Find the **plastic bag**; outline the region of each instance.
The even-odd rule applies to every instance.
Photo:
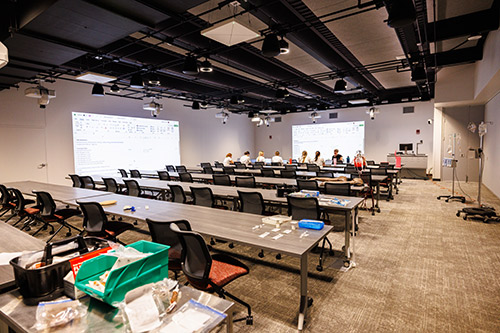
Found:
[[[34,328],[40,331],[55,329],[59,332],[85,332],[86,328],[86,321],[82,320],[87,314],[87,307],[82,304],[79,301],[69,300],[65,300],[50,302],[39,302],[36,312],[36,320]]]

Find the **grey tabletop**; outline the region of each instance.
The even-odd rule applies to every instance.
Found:
[[[50,193],[54,199],[58,201],[71,200],[75,200],[81,198],[91,197],[96,196],[101,196],[108,193],[101,191],[81,188],[77,188],[68,186],[31,181],[19,181],[17,182],[11,182],[3,184],[7,187],[16,188],[20,190],[24,194],[33,195],[33,191],[45,191]]]
[[[0,317],[13,329],[17,332],[40,332],[33,328],[36,318],[36,312],[37,306],[28,306],[23,303],[22,297],[17,289],[0,295]],[[80,301],[84,304],[88,306],[88,313],[85,324],[87,328],[87,332],[126,332],[126,327],[122,321],[121,316],[117,316],[117,310],[106,304],[86,296]],[[191,299],[208,306],[220,312],[227,313],[229,319],[233,310],[234,303],[216,296],[185,286],[181,286],[180,291],[180,296],[177,306],[173,313]]]
[[[0,252],[5,253],[42,250],[46,244],[43,241],[33,237],[6,223],[0,222]],[[6,265],[0,265],[0,290],[14,285],[14,279],[13,268],[8,264]]]

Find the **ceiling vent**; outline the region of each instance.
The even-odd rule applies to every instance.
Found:
[[[255,38],[260,37],[260,34],[249,27],[238,21],[234,18],[231,19],[226,20],[215,25],[202,31],[201,30],[201,34],[206,37],[210,38],[225,45],[230,46],[234,45],[251,40]]]
[[[329,119],[337,119],[338,117],[338,113],[336,112],[331,112],[333,113],[329,113]]]
[[[407,107],[403,107],[403,114],[412,113],[414,113],[414,106],[411,106]]]

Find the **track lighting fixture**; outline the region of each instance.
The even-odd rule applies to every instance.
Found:
[[[182,72],[185,74],[190,75],[197,75],[199,72],[199,70],[196,58],[193,56],[187,56],[185,60],[184,65]]]
[[[272,57],[276,56],[280,54],[280,44],[277,35],[273,33],[266,35],[264,41],[262,45],[262,54],[267,57]]]
[[[243,104],[245,101],[244,97],[241,95],[237,95],[237,103],[239,104]]]
[[[200,103],[197,101],[193,101],[192,105],[192,109],[195,110],[200,110]]]
[[[204,101],[200,102],[200,107],[203,109],[207,109],[208,107],[208,102]]]
[[[120,90],[119,86],[115,83],[111,86],[110,91],[114,93],[119,93],[120,91]]]
[[[335,82],[334,91],[335,92],[344,92],[346,91],[347,83],[344,79],[340,79]]]
[[[280,54],[288,54],[290,51],[288,42],[281,37],[281,40],[279,42],[280,50]]]
[[[213,70],[212,64],[207,60],[209,59],[205,59],[200,65],[200,71],[203,72],[212,72]]]
[[[289,91],[285,88],[279,88],[276,92],[275,96],[276,96],[277,99],[283,99],[289,96]]]
[[[317,119],[321,118],[321,115],[317,112],[315,111],[311,113],[309,117],[311,118],[312,122],[312,123],[316,123],[317,121]]]
[[[148,78],[148,84],[154,86],[159,86],[161,83],[159,77],[155,74],[150,74]]]
[[[416,19],[416,12],[413,0],[384,0],[388,14],[387,24],[393,28],[400,28],[412,24]]]
[[[95,83],[93,86],[92,91],[92,96],[104,96],[104,90],[103,86],[99,83]]]
[[[143,80],[141,75],[139,73],[135,73],[131,78],[130,83],[130,87],[133,88],[143,88],[144,86]]]
[[[218,113],[214,116],[217,118],[222,119],[222,124],[226,124],[228,120],[229,116],[229,114],[224,111],[222,111]]]
[[[252,118],[251,121],[255,123],[259,123],[262,119],[260,117],[258,113],[255,113]]]

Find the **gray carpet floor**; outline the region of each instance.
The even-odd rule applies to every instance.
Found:
[[[455,216],[457,210],[474,204],[471,200],[465,205],[458,202],[446,203],[435,198],[439,195],[450,194],[451,183],[416,180],[404,180],[394,201],[380,201],[381,213],[372,216],[368,211],[361,211],[358,235],[355,239],[355,259],[357,267],[345,272],[339,270],[344,233],[336,232],[328,236],[335,248],[335,257],[327,257],[324,272],[316,272],[318,255],[309,255],[309,295],[315,300],[307,315],[305,329],[312,332],[500,332],[500,223],[464,220]],[[229,249],[227,244],[217,244],[213,250],[235,255],[250,267],[250,274],[230,283],[226,289],[251,304],[254,315],[254,326],[247,326],[242,322],[235,323],[235,332],[296,332],[299,295],[298,259],[283,256],[279,261],[272,252],[261,259],[257,255],[258,249],[236,245],[235,249]],[[127,243],[142,239],[151,239],[144,232],[128,231],[119,238]],[[500,200],[484,187],[483,202],[492,205],[500,212]],[[477,183],[461,183],[463,190],[474,198],[477,194]],[[238,305],[236,317],[245,315],[244,308]],[[148,230],[146,225],[140,223],[138,229]],[[71,219],[74,224],[81,223],[79,219]],[[225,328],[216,329],[222,332]]]

